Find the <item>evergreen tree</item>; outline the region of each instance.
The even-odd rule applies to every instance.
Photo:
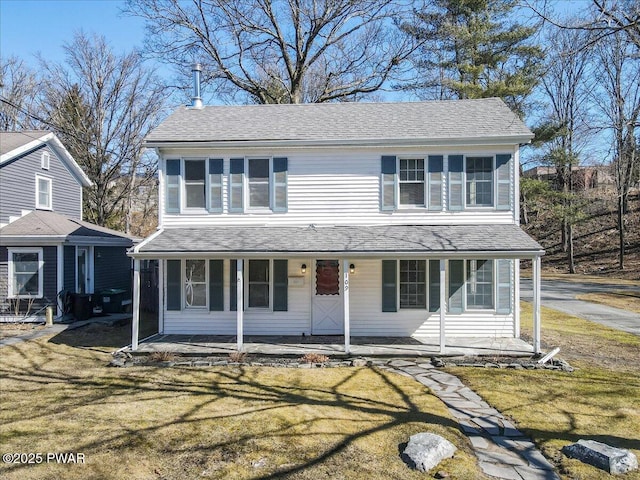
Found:
[[[402,26],[404,31],[422,43],[422,47],[414,58],[414,63],[419,76],[412,83],[399,87],[404,90],[411,90],[426,98],[445,99],[453,98],[464,99],[500,97],[514,110],[522,115],[525,109],[525,100],[540,79],[543,50],[532,41],[538,27],[521,25],[513,19],[516,2],[509,0],[434,0],[428,6],[416,13],[416,22]]]

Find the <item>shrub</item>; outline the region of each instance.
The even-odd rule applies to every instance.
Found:
[[[301,356],[300,361],[308,363],[325,363],[329,361],[329,357],[325,355],[321,354],[313,353],[307,353],[302,358]]]

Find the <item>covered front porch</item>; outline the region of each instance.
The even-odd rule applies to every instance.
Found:
[[[354,356],[409,357],[454,356],[480,356],[484,357],[521,356],[530,356],[535,353],[533,346],[519,338],[503,338],[453,337],[444,339],[445,349],[443,354],[439,337],[375,337],[358,336],[350,338],[350,346],[349,355]],[[272,356],[301,356],[311,353],[333,356],[345,356],[345,337],[341,335],[318,336],[244,336],[243,351],[248,354]],[[139,342],[136,353],[168,352],[188,356],[208,356],[227,355],[237,351],[237,337],[218,335],[168,335],[158,334]]]

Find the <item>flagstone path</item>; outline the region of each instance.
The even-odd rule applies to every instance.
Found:
[[[373,364],[382,369],[394,371],[400,374],[413,378],[428,388],[444,402],[452,416],[456,418],[462,430],[468,437],[479,460],[479,464],[484,473],[495,478],[509,480],[560,480],[553,467],[539,451],[531,440],[522,433],[498,411],[489,405],[471,389],[467,387],[455,376],[436,368],[431,364],[422,360],[414,361],[397,359],[386,362],[373,360]]]

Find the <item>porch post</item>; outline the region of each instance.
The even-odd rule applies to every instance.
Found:
[[[344,348],[345,354],[350,354],[350,313],[349,300],[350,302],[349,293],[349,279],[350,265],[348,260],[344,258],[343,265],[343,281],[344,323]]]
[[[165,305],[164,301],[165,295],[165,291],[164,284],[165,286],[164,274],[165,268],[164,270],[165,260],[163,259],[158,259],[158,276],[157,280],[158,284],[157,286],[158,290],[158,333],[164,333],[164,321]],[[153,280],[155,272],[151,272],[151,277]]]
[[[132,307],[133,311],[132,322],[132,332],[131,349],[135,352],[138,348],[139,337],[140,301],[140,260],[136,258],[134,261],[133,284],[133,303]]]
[[[533,327],[534,353],[537,354],[541,353],[540,341],[541,331],[541,308],[540,304],[541,290],[541,256],[537,256],[533,258],[532,266],[533,268],[532,276],[533,274]]]
[[[60,243],[57,247],[57,268],[56,301],[56,316],[62,316],[64,312],[62,310],[59,306],[58,298],[58,294],[64,289],[64,246]]]
[[[445,260],[441,258],[439,262],[440,272],[440,289],[439,293],[440,299],[439,336],[440,350],[440,354],[445,354],[445,324],[446,302],[446,291],[445,284],[446,280],[445,269]]]
[[[237,264],[236,275],[237,286],[236,293],[237,319],[237,351],[243,351],[243,318],[244,308],[243,301],[244,297],[243,276],[243,259],[238,259],[236,263]]]

